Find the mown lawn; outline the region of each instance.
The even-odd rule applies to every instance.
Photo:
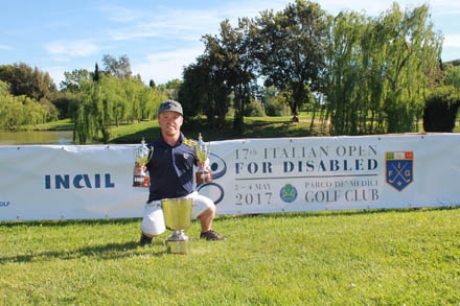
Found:
[[[0,252],[0,305],[458,305],[460,301],[460,207],[445,208],[410,210],[345,211],[268,214],[252,216],[218,216],[214,228],[229,237],[228,241],[210,242],[198,240],[199,224],[195,221],[187,232],[191,239],[188,255],[167,254],[164,243],[170,232],[158,237],[150,247],[137,247],[140,219],[122,219],[67,221],[0,222],[0,234],[2,245]]]

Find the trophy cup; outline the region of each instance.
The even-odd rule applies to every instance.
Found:
[[[152,157],[153,153],[153,147],[148,147],[145,143],[145,139],[143,138],[140,145],[136,148],[135,154],[136,152],[136,160],[134,168],[133,181],[133,187],[149,187],[150,183],[150,177],[146,172],[146,168],[145,166],[149,161]]]
[[[207,160],[208,160],[210,152],[210,146],[209,142],[204,142],[202,138],[201,133],[199,133],[198,140],[198,141],[195,147],[196,154],[197,158],[200,163],[197,170],[196,175],[196,182],[197,184],[201,184],[212,181],[212,177],[210,169],[204,165]]]
[[[166,228],[174,232],[166,239],[167,252],[173,254],[181,254],[185,255],[188,254],[189,237],[185,234],[185,230],[191,226],[193,199],[179,199],[162,199],[162,206]]]

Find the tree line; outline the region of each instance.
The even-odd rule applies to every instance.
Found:
[[[429,5],[403,10],[396,3],[376,17],[369,17],[362,13],[342,11],[336,16],[328,15],[317,3],[301,0],[297,0],[280,11],[267,10],[252,18],[240,18],[236,26],[232,26],[228,20],[221,21],[219,35],[206,34],[202,38],[204,53],[183,69],[183,80],[173,80],[157,87],[152,79],[147,86],[139,75],[133,76],[128,57],[124,55],[117,59],[104,54],[102,70],[96,62],[94,71],[78,70],[67,72],[58,92],[49,74],[32,68],[23,63],[0,66],[0,129],[15,129],[61,118],[71,118],[75,124],[75,141],[84,143],[96,140],[106,142],[110,139],[110,128],[115,125],[154,118],[159,103],[168,97],[182,101],[186,118],[204,114],[211,127],[222,127],[228,114],[233,114],[233,127],[237,135],[244,127],[244,115],[284,115],[288,111],[296,122],[302,109],[313,113],[311,124],[320,124],[320,129],[330,135],[353,135],[408,132],[417,131],[419,120],[423,119],[425,131],[452,130],[459,104],[460,72],[456,62],[446,64],[441,61],[442,35],[435,32],[429,17]]]
[[[7,130],[18,130],[32,128],[38,124],[60,119],[70,118],[74,124],[74,141],[79,143],[98,142],[108,142],[111,136],[110,131],[112,126],[118,126],[124,123],[131,123],[153,118],[159,103],[164,100],[173,97],[178,81],[172,81],[158,87],[151,81],[147,87],[139,75],[132,76],[129,58],[125,55],[117,59],[109,55],[104,55],[102,60],[103,68],[99,70],[99,64],[95,64],[94,71],[79,69],[64,73],[64,80],[60,85],[61,89],[57,91],[56,86],[47,73],[34,69],[23,63],[11,65],[0,66],[0,129]]]
[[[342,12],[335,16],[327,15],[317,3],[298,0],[279,12],[264,11],[254,18],[240,18],[237,27],[232,27],[228,20],[221,22],[219,35],[203,37],[206,52],[185,69],[182,100],[193,109],[203,109],[211,121],[216,117],[222,122],[230,104],[228,100],[229,94],[233,94],[233,106],[236,110],[235,119],[236,125],[241,124],[245,105],[252,105],[251,100],[263,91],[256,89],[262,79],[264,87],[274,87],[278,100],[286,102],[290,109],[294,121],[298,120],[299,108],[306,108],[313,111],[312,123],[320,121],[322,130],[331,135],[352,135],[407,132],[416,131],[421,117],[428,120],[427,129],[438,129],[440,122],[445,121],[440,114],[450,104],[455,117],[459,99],[455,89],[458,67],[443,64],[440,56],[442,47],[442,36],[435,32],[429,18],[429,7],[425,5],[405,10],[395,3],[388,10],[373,18],[354,12]],[[427,108],[428,103],[435,107]],[[201,88],[197,92],[192,88]]]

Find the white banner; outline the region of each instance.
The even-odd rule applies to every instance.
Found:
[[[393,208],[460,205],[460,189],[457,182],[460,172],[460,134],[431,134],[424,135],[300,138],[232,140],[211,142],[211,165],[213,173],[213,182],[197,187],[200,193],[207,195],[217,203],[217,214],[234,214],[356,209]],[[0,220],[72,219],[138,217],[142,216],[143,206],[148,196],[148,189],[132,187],[135,145],[90,145],[84,146],[68,145],[0,146]]]

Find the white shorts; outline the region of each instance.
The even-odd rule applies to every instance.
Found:
[[[163,213],[161,206],[161,200],[153,201],[145,205],[144,213],[143,218],[141,224],[141,229],[143,233],[148,234],[153,236],[157,236],[161,234],[166,230]],[[213,201],[209,198],[205,196],[201,195],[196,191],[182,198],[193,199],[192,218],[195,219],[204,212],[215,205]]]

